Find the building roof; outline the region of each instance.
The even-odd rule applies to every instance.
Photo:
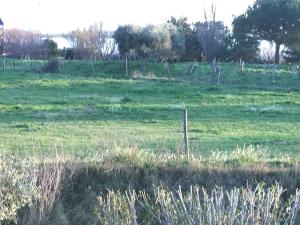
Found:
[[[0,17],[0,25],[4,25],[3,21],[2,21]]]

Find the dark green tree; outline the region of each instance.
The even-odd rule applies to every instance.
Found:
[[[53,58],[57,58],[59,54],[57,43],[52,40],[47,40],[48,54],[48,59]]]
[[[201,58],[201,44],[198,39],[197,36],[196,29],[193,29],[191,25],[187,22],[187,18],[185,17],[181,17],[178,19],[174,18],[176,17],[171,17],[171,19],[167,22],[173,25],[177,28],[177,36],[175,35],[172,36],[173,49],[178,55],[179,53],[179,58],[183,61],[189,61],[199,59]],[[179,43],[178,39],[182,39]]]
[[[217,51],[217,56],[220,61],[225,61],[234,60],[233,52],[234,48],[234,41],[232,33],[226,26],[224,26],[223,37],[220,42],[220,46],[218,52]]]
[[[59,71],[59,59],[58,61],[59,52],[57,47],[57,43],[50,39],[46,39],[43,43],[43,47],[45,54],[45,55],[47,58],[47,62],[42,66],[41,71],[44,72],[55,73]]]
[[[232,41],[232,48],[231,55],[234,60],[242,59],[248,62],[254,62],[256,58],[259,48],[259,38],[256,34],[249,33],[250,27],[250,23],[248,18],[244,14],[235,18],[232,24],[233,24]]]
[[[122,25],[124,26],[119,26],[115,32],[114,31],[113,37],[115,40],[118,46],[119,51],[121,55],[122,56],[123,56],[131,50],[133,50],[137,51],[140,49],[141,45],[141,27],[130,25]]]
[[[248,35],[256,35],[262,40],[272,41],[276,43],[275,60],[275,64],[279,64],[280,50],[280,46],[290,42],[291,34],[296,32],[299,28],[300,22],[299,17],[300,13],[299,8],[300,0],[257,0],[252,7],[249,7],[244,16],[248,24],[249,24]]]

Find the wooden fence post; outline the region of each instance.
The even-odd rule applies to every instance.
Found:
[[[273,64],[272,67],[272,79],[273,85],[275,82],[275,72],[276,74],[277,65]]]
[[[187,157],[188,162],[189,160],[189,146],[188,133],[187,118],[187,109],[184,109],[183,112],[183,123],[184,137],[185,153]]]
[[[3,58],[3,70],[6,70],[6,54]]]
[[[245,70],[245,61],[242,61],[241,68],[241,72],[244,72]]]
[[[125,62],[125,66],[126,72],[126,76],[128,76],[128,61],[126,57]]]
[[[191,76],[194,70],[195,64],[194,62],[191,67],[189,72],[189,76]]]

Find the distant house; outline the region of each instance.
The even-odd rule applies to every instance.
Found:
[[[61,50],[65,48],[67,48],[65,49],[71,48],[73,47],[73,43],[72,41],[68,39],[63,36],[56,36],[51,38],[57,45],[58,49],[62,49]]]

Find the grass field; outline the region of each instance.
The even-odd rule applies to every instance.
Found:
[[[232,151],[238,147],[252,145],[267,149],[269,157],[285,157],[287,153],[292,159],[300,160],[300,79],[290,66],[280,66],[274,76],[263,66],[248,66],[246,72],[241,73],[235,64],[224,64],[219,86],[210,80],[209,66],[201,63],[191,75],[186,74],[189,64],[175,64],[170,66],[171,75],[163,76],[163,66],[156,64],[148,65],[148,72],[143,75],[138,70],[138,65],[131,64],[129,77],[124,76],[122,66],[116,63],[106,64],[102,62],[94,65],[92,74],[89,63],[79,62],[66,62],[60,74],[41,74],[33,71],[32,64],[24,69],[10,68],[0,71],[0,151],[30,153],[69,152],[73,154],[82,154],[116,146],[135,146],[146,151],[159,152],[176,152],[182,149],[182,109],[186,107],[188,111],[190,144],[191,152],[196,155],[209,155],[212,151],[221,153]]]

